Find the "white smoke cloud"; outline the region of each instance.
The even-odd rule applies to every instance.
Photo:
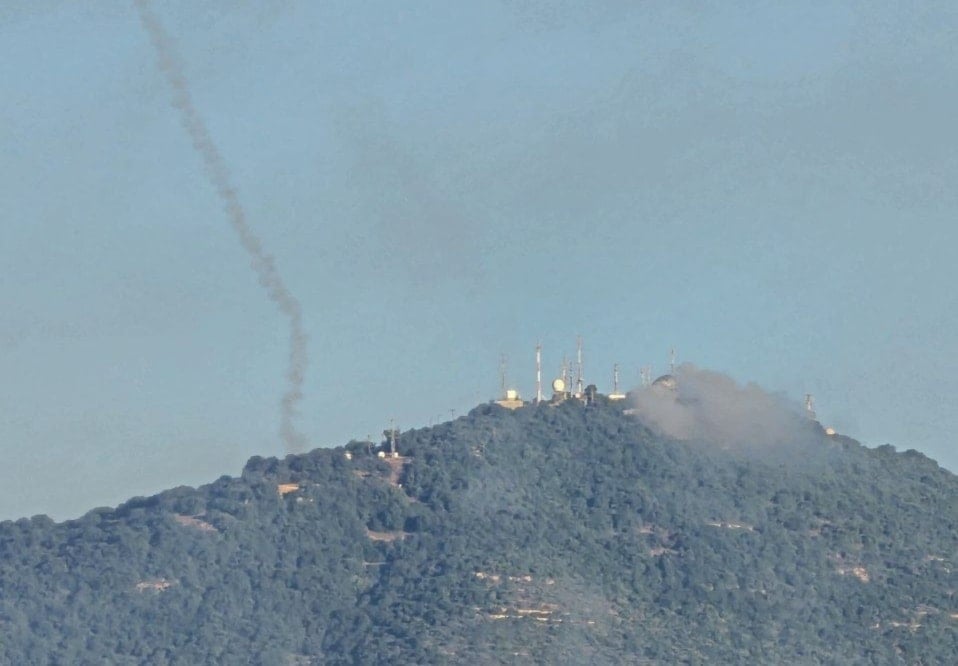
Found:
[[[788,400],[785,396],[771,393],[753,383],[741,385],[726,375],[684,363],[676,369],[674,389],[660,383],[633,393],[633,414],[654,431],[675,439],[709,443],[729,450],[775,450],[786,446],[821,441],[820,427],[804,415],[800,406]]]

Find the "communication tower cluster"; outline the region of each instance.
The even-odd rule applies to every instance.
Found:
[[[584,404],[593,404],[600,395],[607,401],[623,401],[629,396],[620,388],[620,365],[614,362],[612,369],[612,389],[608,394],[600,394],[595,384],[586,384],[584,369],[583,338],[577,335],[574,362],[563,356],[558,372],[551,383],[552,395],[548,398],[544,395],[542,373],[542,345],[538,342],[535,347],[535,397],[531,404],[546,404],[555,405],[568,400],[577,400]],[[653,379],[653,369],[650,364],[640,367],[640,386],[644,389],[650,389],[661,396],[679,396],[679,380],[676,376],[677,362],[676,350],[673,346],[669,351],[669,372]],[[501,355],[499,364],[500,384],[500,397],[493,403],[509,409],[517,409],[525,404],[516,388],[509,388],[506,357]],[[810,420],[818,422],[812,394],[805,394],[804,406],[806,415]],[[827,437],[836,435],[835,429],[823,428]]]
[[[599,393],[595,384],[586,384],[584,368],[584,349],[582,336],[577,336],[574,363],[564,356],[557,375],[551,383],[552,395],[547,399],[544,393],[542,374],[542,344],[537,342],[535,349],[535,397],[532,404],[556,404],[573,398],[587,404],[594,402]],[[499,362],[500,395],[493,403],[511,409],[515,409],[525,404],[516,389],[509,386],[506,357],[502,355]],[[624,400],[627,396],[620,388],[620,380],[619,363],[614,363],[612,370],[612,391],[604,396],[611,401]]]

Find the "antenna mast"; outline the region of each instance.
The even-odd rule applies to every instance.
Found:
[[[809,393],[805,395],[805,408],[807,417],[812,420],[816,420],[816,414],[814,408],[814,399],[812,394]]]
[[[647,387],[651,385],[651,380],[652,370],[651,366],[646,365],[642,367],[640,372],[641,380],[641,384],[643,387]]]
[[[619,392],[619,364],[614,362],[613,369],[613,391],[608,396],[609,401],[617,401],[625,399],[627,396]]]
[[[675,370],[676,352],[674,346],[670,350],[670,374],[674,374]]]
[[[536,350],[536,402],[539,403],[543,400],[541,377],[541,343],[537,343]]]
[[[583,372],[582,349],[582,337],[577,335],[577,366],[576,389],[576,396],[583,396]]]

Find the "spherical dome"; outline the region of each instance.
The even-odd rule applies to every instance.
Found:
[[[652,387],[672,391],[677,391],[677,380],[673,375],[667,374],[658,378],[652,383]]]
[[[566,386],[565,381],[560,378],[558,378],[553,381],[552,385],[553,389],[557,393],[561,393],[565,391]]]

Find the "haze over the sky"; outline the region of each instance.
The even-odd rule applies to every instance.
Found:
[[[510,357],[510,377],[526,397],[533,392],[533,352],[541,339],[547,377],[585,339],[586,380],[608,391],[613,363],[620,362],[624,384],[635,385],[642,364],[665,372],[671,345],[680,359],[800,398],[812,392],[822,421],[869,444],[920,449],[953,471],[958,469],[958,305],[955,294],[958,203],[958,4],[951,2],[642,3],[587,0],[470,2],[222,2],[182,0],[154,5],[185,66],[196,105],[229,167],[250,221],[302,308],[310,355],[299,427],[316,447],[379,434],[391,417],[404,429],[461,413],[496,393],[500,352]],[[260,287],[190,144],[132,4],[35,2],[0,7],[0,196],[0,374],[0,519],[46,512],[58,519],[176,485],[201,483],[239,471],[249,455],[283,455],[278,429],[289,330]]]

